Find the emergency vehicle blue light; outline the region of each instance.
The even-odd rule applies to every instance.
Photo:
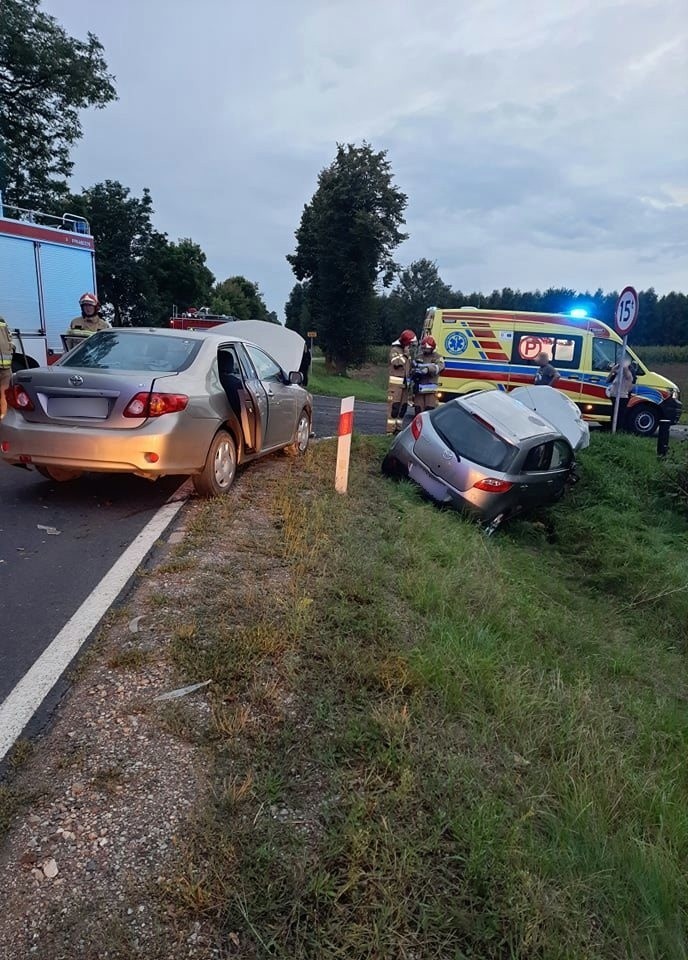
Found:
[[[570,311],[570,316],[577,318],[584,318],[588,316],[587,310],[580,308],[576,308]]]

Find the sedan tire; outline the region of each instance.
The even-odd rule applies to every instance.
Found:
[[[206,498],[212,498],[224,495],[228,492],[235,478],[237,466],[237,450],[235,442],[231,435],[225,430],[220,430],[215,436],[210,447],[202,473],[193,476],[193,484],[199,496]]]
[[[46,479],[61,483],[73,481],[78,479],[83,475],[83,471],[79,470],[71,470],[68,468],[35,464],[35,468],[38,473]]]
[[[299,456],[305,454],[309,444],[311,429],[311,420],[308,412],[305,408],[300,415],[295,434],[294,441],[284,448],[287,454],[293,456]]]

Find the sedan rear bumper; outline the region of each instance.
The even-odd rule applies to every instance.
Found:
[[[209,446],[217,427],[217,422],[173,415],[152,419],[133,429],[111,429],[89,426],[72,426],[29,422],[18,412],[11,409],[0,423],[0,459],[11,465],[32,463],[69,469],[98,472],[126,472],[148,477],[198,473],[203,467]]]

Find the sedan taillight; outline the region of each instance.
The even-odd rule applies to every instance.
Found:
[[[34,405],[29,395],[23,387],[19,385],[15,385],[6,389],[6,397],[9,406],[17,410],[24,411],[34,411]]]
[[[514,483],[501,479],[488,477],[479,481],[474,484],[474,488],[487,492],[494,493],[504,493],[511,489]]]
[[[179,412],[185,409],[189,399],[187,395],[160,393],[149,393],[141,392],[134,396],[123,412],[123,416],[127,418],[150,418],[159,417],[165,414]]]

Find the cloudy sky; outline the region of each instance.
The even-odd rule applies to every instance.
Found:
[[[156,226],[174,238],[190,236],[202,245],[218,278],[240,272],[259,282],[270,308],[281,310],[294,280],[286,261],[303,205],[312,196],[318,171],[333,158],[336,142],[367,141],[389,152],[398,185],[408,194],[407,227],[410,237],[397,254],[403,264],[422,256],[436,260],[444,280],[462,290],[561,285],[582,289],[656,286],[657,291],[688,288],[688,7],[685,0],[257,0],[44,0],[44,7],[77,36],[92,30],[103,42],[120,98],[116,104],[84,115],[84,139],[75,152],[75,186],[117,178],[137,192],[148,185],[154,198]]]

